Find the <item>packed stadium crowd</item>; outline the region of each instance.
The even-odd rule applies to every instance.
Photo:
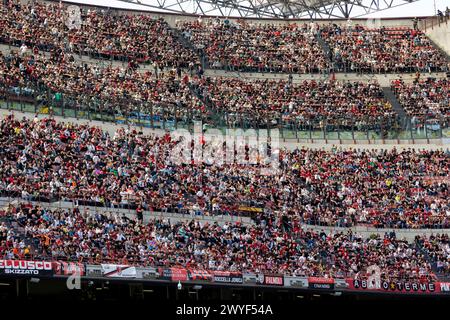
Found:
[[[13,100],[27,94],[33,97],[25,101],[44,106],[59,106],[56,97],[63,96],[64,108],[99,114],[101,119],[130,119],[142,117],[157,121],[164,120],[187,123],[194,119],[212,123],[212,112],[216,112],[216,124],[259,128],[279,126],[291,130],[321,130],[325,128],[363,131],[385,127],[400,128],[399,116],[384,96],[380,86],[375,82],[341,82],[333,80],[307,81],[294,85],[291,80],[265,80],[247,81],[238,79],[204,78],[197,53],[208,56],[210,67],[247,71],[268,71],[294,73],[329,72],[329,59],[340,70],[362,72],[415,72],[444,71],[448,70],[446,59],[419,30],[404,28],[390,28],[368,29],[358,25],[318,24],[314,22],[303,24],[257,24],[242,20],[216,19],[179,20],[175,31],[163,20],[140,14],[123,14],[113,10],[81,8],[81,23],[76,27],[70,26],[68,9],[60,4],[37,3],[21,4],[15,0],[0,5],[0,42],[20,46],[18,53],[0,54],[0,97]],[[393,82],[392,86],[408,116],[448,117],[448,80],[422,80],[414,85],[406,84],[400,79]],[[77,61],[75,53],[99,57],[132,54],[127,66],[119,67],[91,65]],[[138,56],[145,56],[145,60],[153,63],[153,69],[140,70]],[[184,47],[176,36],[178,32],[200,52],[195,52]],[[331,48],[331,56],[327,57],[324,50],[322,40]],[[161,72],[166,67],[174,68],[168,72]],[[190,74],[186,73],[183,68],[190,68]]]
[[[19,119],[10,114],[0,121],[0,197],[26,200],[21,204],[10,204],[0,209],[0,258],[50,260],[193,268],[204,270],[231,271],[302,276],[365,278],[371,265],[380,266],[382,279],[425,280],[435,279],[435,274],[450,276],[450,247],[448,234],[417,236],[411,244],[393,233],[365,238],[350,231],[312,231],[307,225],[347,227],[360,226],[401,229],[450,228],[449,176],[450,172],[450,150],[332,148],[328,150],[302,147],[293,150],[256,147],[249,142],[239,145],[230,141],[212,141],[205,135],[197,136],[169,134],[148,136],[131,127],[118,128],[114,133],[89,125],[58,122],[52,118]],[[390,86],[408,117],[449,119],[449,82],[445,79],[421,78],[420,73],[450,71],[447,59],[418,28],[396,27],[366,28],[349,20],[347,24],[289,23],[276,24],[214,18],[182,19],[173,28],[163,19],[141,14],[104,9],[82,8],[69,13],[63,3],[0,1],[0,43],[17,48],[8,53],[0,53],[0,100],[30,95],[34,104],[51,107],[63,103],[64,107],[126,117],[132,116],[171,119],[189,124],[194,120],[210,121],[221,115],[229,127],[235,127],[244,120],[259,128],[268,123],[277,127],[290,122],[311,127],[310,122],[349,124],[352,130],[361,123],[380,123],[380,119],[395,119],[399,116],[376,81],[307,80],[294,84],[292,74],[347,72],[366,73],[418,73],[415,82],[393,80]],[[250,216],[253,224],[231,223],[220,224],[201,221],[174,222],[154,218],[144,222],[143,210],[206,216]],[[204,67],[247,72],[281,72],[290,74],[287,80],[252,80],[204,76]],[[93,62],[82,63],[77,55],[124,62],[121,67]],[[72,201],[72,209],[50,209],[35,202],[53,202]],[[135,217],[110,213],[117,207],[136,211]],[[104,207],[103,213],[93,212],[81,205]],[[142,68],[143,62],[154,66]]]
[[[271,72],[300,73],[324,73],[328,71],[329,65],[321,47],[316,38],[318,30],[318,24],[304,24],[274,25],[270,24],[258,25],[249,24],[245,19],[233,23],[229,20],[215,19],[200,19],[196,21],[179,21],[177,26],[185,38],[189,40],[199,50],[205,53],[208,59],[210,67],[220,69],[226,69],[236,71]]]
[[[369,29],[357,24],[353,26],[351,22],[346,26],[327,24],[320,25],[314,22],[300,25],[292,24],[249,23],[245,20],[231,21],[227,19],[200,19],[196,21],[179,21],[178,26],[185,38],[192,42],[197,48],[206,54],[212,68],[223,68],[236,71],[269,72],[302,73],[325,73],[332,67],[337,71],[368,73],[407,72],[423,72],[448,71],[448,65],[445,56],[434,47],[423,32],[405,27],[383,27],[376,29]],[[323,39],[326,43],[325,48],[319,42]],[[330,51],[329,57],[324,53],[329,47]]]
[[[329,80],[325,81],[305,80],[297,85],[287,80],[245,80],[230,78],[203,78],[197,81],[201,89],[201,95],[206,101],[210,101],[218,110],[226,114],[229,124],[243,117],[254,120],[258,122],[269,121],[276,123],[284,123],[292,121],[319,120],[326,120],[330,122],[337,118],[358,121],[362,119],[378,119],[382,117],[391,118],[395,115],[391,105],[384,97],[382,89],[376,81],[365,82],[345,82]]]
[[[331,58],[338,71],[367,73],[408,72],[427,72],[448,71],[448,62],[443,54],[432,45],[430,41],[423,32],[405,27],[382,27],[378,29],[369,29],[359,25],[354,26],[350,23],[349,25],[343,27],[335,24],[323,26],[320,31],[323,38],[332,50]]]
[[[319,81],[311,80],[296,84],[289,80],[247,80],[205,77],[198,74],[189,75],[176,68],[163,72],[139,71],[131,66],[125,67],[101,66],[79,63],[72,54],[54,50],[48,55],[41,52],[23,52],[19,50],[4,54],[0,53],[0,96],[9,98],[21,98],[41,106],[57,106],[64,103],[64,108],[127,117],[137,114],[165,118],[187,123],[189,119],[201,119],[205,122],[209,121],[212,111],[221,115],[228,125],[234,125],[244,118],[255,126],[262,124],[306,123],[310,121],[322,121],[326,119],[327,123],[348,119],[353,126],[362,121],[366,123],[377,123],[384,119],[395,120],[396,114],[376,81],[364,82],[345,82],[333,80]],[[62,98],[58,103],[57,94]]]
[[[176,66],[193,69],[201,65],[201,57],[206,56],[211,68],[239,71],[301,73],[328,73],[332,67],[337,71],[373,73],[388,72],[417,72],[448,71],[448,63],[444,55],[435,48],[422,31],[404,27],[385,27],[371,29],[352,23],[346,25],[309,23],[295,24],[250,23],[243,19],[234,20],[214,18],[177,21],[175,30],[162,18],[154,18],[148,15],[132,13],[121,13],[109,9],[81,8],[79,17],[71,17],[65,5],[44,3],[22,4],[18,1],[8,1],[8,5],[0,3],[0,42],[17,46],[25,45],[47,51],[57,49],[93,57],[154,64],[160,68]],[[185,45],[178,37],[178,32],[188,41]]]
[[[418,79],[412,83],[406,83],[400,79],[392,81],[391,86],[406,113],[410,115],[419,117],[428,116],[446,119],[450,118],[450,82],[446,79],[425,78],[427,79]]]
[[[82,110],[91,108],[97,112],[122,115],[129,115],[133,112],[156,116],[162,116],[166,114],[181,121],[187,121],[188,117],[205,115],[205,106],[189,91],[189,76],[174,69],[164,73],[154,73],[150,71],[141,72],[131,67],[100,66],[88,64],[82,64],[75,60],[72,54],[52,49],[50,56],[37,52],[30,53],[18,51],[3,55],[0,51],[0,84],[11,94],[34,95],[38,103],[42,105],[57,104],[48,100],[58,93],[64,101],[65,107]],[[0,88],[0,95],[9,94]]]
[[[396,239],[395,234],[387,234],[383,237],[373,236],[367,239],[351,232],[317,232],[304,228],[295,220],[286,222],[269,215],[257,225],[245,226],[238,223],[221,224],[193,221],[172,223],[168,220],[152,219],[147,223],[114,214],[89,212],[78,208],[70,209],[48,209],[28,204],[18,206],[10,206],[2,210],[9,223],[15,222],[23,229],[22,233],[11,232],[1,238],[0,256],[10,259],[25,258],[77,261],[92,263],[104,263],[108,262],[147,266],[183,267],[208,270],[250,272],[301,276],[360,277],[370,274],[368,268],[375,264],[381,269],[381,279],[423,280],[435,278],[432,268],[432,264],[415,244]],[[428,255],[442,256],[443,265],[440,269],[441,274],[448,272],[448,252],[439,243],[435,246],[427,246]],[[434,238],[424,240],[435,244]]]
[[[415,240],[418,245],[424,252],[428,256],[430,261],[435,264],[436,272],[442,274],[450,274],[450,244],[449,235],[445,233],[430,236],[429,238],[417,236]]]
[[[9,1],[7,5],[2,1],[0,5],[0,42],[18,46],[25,45],[47,51],[58,49],[68,52],[87,55],[97,58],[117,59],[124,61],[130,60],[155,64],[160,68],[178,66],[188,68],[194,68],[200,64],[199,57],[191,50],[184,47],[169,26],[164,20],[141,14],[119,14],[118,11],[92,8],[86,9],[81,9],[81,23],[71,28],[71,23],[78,19],[69,16],[66,7],[59,4],[35,2],[21,5],[20,1]]]
[[[414,228],[426,227],[435,228],[449,227],[450,223],[448,195],[449,153],[442,151],[420,151],[411,149],[402,151],[351,150],[335,149],[328,151],[302,148],[292,151],[281,149],[278,155],[274,149],[271,158],[248,146],[242,148],[224,144],[216,144],[205,137],[203,141],[188,140],[182,137],[172,137],[168,134],[162,137],[144,135],[134,130],[120,129],[112,136],[107,132],[95,127],[59,123],[51,119],[19,120],[10,115],[0,122],[0,191],[30,200],[36,198],[78,200],[105,207],[117,207],[130,204],[141,205],[147,210],[212,215],[222,214],[235,215],[243,214],[241,207],[256,208],[259,216],[269,213],[297,217],[305,223],[336,226],[369,225],[379,227]],[[275,163],[276,174],[266,174],[263,169],[270,167]],[[198,143],[204,153],[198,158]]]

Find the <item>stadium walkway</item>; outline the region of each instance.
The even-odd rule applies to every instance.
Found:
[[[395,73],[383,74],[367,74],[345,73],[336,73],[331,76],[327,74],[293,74],[293,83],[300,83],[306,80],[326,80],[333,77],[337,80],[344,81],[358,81],[367,82],[375,79],[382,87],[390,87],[392,80],[401,78],[407,83],[415,81],[415,73],[405,73],[399,74]],[[253,79],[281,79],[288,80],[289,74],[265,73],[239,72],[221,70],[211,69],[205,69],[205,76],[216,77],[228,77],[252,80]],[[445,72],[441,72],[437,73],[424,73],[422,77],[431,77],[439,79],[443,79],[447,76]]]

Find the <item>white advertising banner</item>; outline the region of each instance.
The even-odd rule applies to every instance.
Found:
[[[137,275],[136,268],[131,266],[125,265],[105,264],[101,264],[102,271],[102,275],[106,277],[127,278],[136,278]]]

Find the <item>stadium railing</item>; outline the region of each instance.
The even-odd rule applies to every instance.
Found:
[[[130,125],[143,128],[170,130],[183,128],[193,132],[194,124],[199,121],[211,127],[219,129],[224,133],[229,129],[256,130],[256,134],[271,135],[271,130],[277,130],[278,135],[281,139],[290,140],[327,140],[340,141],[423,140],[450,138],[449,117],[442,115],[408,116],[400,118],[399,116],[375,117],[367,115],[357,119],[349,115],[336,115],[336,117],[321,117],[288,119],[284,118],[260,121],[242,114],[219,113],[214,115],[209,112],[199,112],[184,106],[173,103],[153,103],[142,101],[137,101],[124,97],[114,101],[110,101],[93,96],[75,96],[53,91],[36,83],[24,87],[0,85],[0,108],[53,116],[92,120]]]
[[[426,19],[421,20],[420,22],[420,26],[422,30],[426,31],[430,29],[432,30],[436,27],[438,27],[442,25],[443,24],[447,25],[449,23],[450,17],[450,16],[444,13],[442,16],[433,16]]]

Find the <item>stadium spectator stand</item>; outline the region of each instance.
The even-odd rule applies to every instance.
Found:
[[[96,8],[82,9],[81,16],[82,22],[79,28],[69,28],[69,16],[65,7],[60,4],[36,2],[24,4],[11,1],[6,5],[0,1],[0,42],[17,46],[24,44],[29,47],[45,51],[58,50],[91,56],[91,57],[156,64],[160,68],[177,66],[192,69],[201,64],[199,58],[193,51],[184,47],[178,40],[170,26],[162,19],[156,19],[144,14],[120,14],[116,11]]]
[[[114,117],[138,115],[156,119],[164,117],[183,122],[193,118],[206,118],[205,105],[190,92],[188,75],[183,76],[174,69],[165,73],[141,72],[130,66],[126,67],[104,67],[82,64],[74,60],[73,55],[59,50],[51,51],[50,56],[38,52],[21,54],[20,51],[4,55],[0,51],[0,84],[3,88],[0,93],[11,97],[24,98],[41,106],[62,105],[63,101],[66,109],[72,109],[82,112],[88,109]]]
[[[450,82],[446,79],[436,79],[432,78],[420,79],[420,78],[412,83],[406,83],[400,79],[393,81],[391,86],[403,108],[411,116],[420,117],[429,116],[438,118],[442,118],[448,121],[450,114],[450,99],[449,95],[450,89]]]
[[[447,228],[449,224],[448,177],[450,168],[448,151],[420,151],[412,149],[403,151],[351,150],[335,149],[328,151],[301,148],[290,152],[281,148],[275,174],[265,174],[264,168],[272,168],[271,160],[252,146],[239,147],[207,141],[192,141],[167,134],[163,137],[145,136],[133,130],[120,129],[112,136],[98,128],[81,125],[69,125],[49,119],[18,120],[10,116],[0,123],[0,157],[0,189],[4,194],[30,200],[39,199],[46,201],[65,199],[106,207],[135,206],[141,204],[147,210],[191,213],[205,215],[227,214],[231,215],[250,214],[257,220],[268,214],[291,217],[305,223],[332,226],[350,226],[359,224],[380,227],[405,228]]]
[[[299,84],[294,84],[290,81],[280,80],[256,80],[250,81],[238,79],[217,77],[198,79],[198,85],[201,89],[201,96],[212,104],[218,111],[226,114],[227,124],[233,127],[243,118],[248,122],[280,124],[281,123],[296,122],[306,124],[307,121],[326,121],[331,124],[336,120],[347,120],[349,128],[353,122],[365,121],[373,123],[382,118],[394,119],[395,115],[391,106],[384,97],[381,89],[376,81],[364,82],[345,82],[329,80],[325,81],[304,81]]]
[[[385,280],[420,281],[436,279],[432,266],[436,259],[439,263],[439,273],[444,274],[449,272],[448,247],[448,236],[440,235],[426,239],[418,237],[414,244],[396,238],[394,234],[387,234],[383,237],[376,236],[366,239],[350,232],[315,232],[303,228],[297,223],[288,226],[269,216],[258,225],[247,227],[236,224],[217,225],[191,221],[174,223],[163,220],[153,220],[145,225],[130,219],[80,211],[77,207],[73,210],[52,210],[30,205],[10,206],[2,212],[6,221],[0,227],[0,255],[6,259],[25,259],[73,261],[95,264],[106,263],[147,266],[194,268],[198,270],[248,272],[289,275],[343,278],[347,277],[364,278],[369,266],[376,264],[381,269],[380,279]],[[6,225],[15,223],[21,228],[22,233]],[[422,247],[426,247],[427,257],[422,252]]]
[[[305,24],[274,25],[270,24],[259,25],[249,23],[245,20],[239,20],[235,22],[229,20],[207,18],[192,22],[186,21],[178,22],[177,26],[185,38],[192,42],[199,51],[207,56],[210,68],[223,69],[234,71],[255,72],[313,73],[324,73],[328,71],[329,65],[322,48],[317,40],[318,25],[314,23],[309,25]]]
[[[401,72],[405,73],[412,72],[428,72],[437,71],[444,72],[448,71],[448,62],[443,54],[439,50],[434,47],[424,33],[419,30],[414,30],[407,27],[382,27],[378,29],[369,29],[359,25],[352,27],[342,27],[335,24],[326,26],[321,29],[321,35],[332,50],[332,60],[337,70],[347,72],[370,73],[384,73],[393,72],[397,73]]]

